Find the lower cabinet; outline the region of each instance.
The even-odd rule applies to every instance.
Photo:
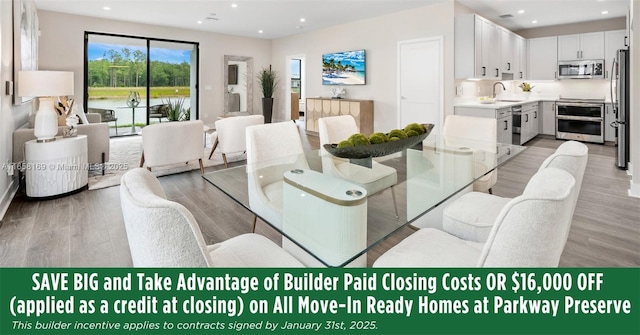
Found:
[[[502,143],[511,144],[513,140],[512,134],[513,128],[513,124],[511,108],[509,107],[498,109],[467,107],[458,106],[460,107],[454,107],[454,114],[459,115],[476,117],[495,118],[497,125],[497,142]],[[497,151],[498,156],[505,154],[507,154],[506,149],[502,146],[498,146]]]
[[[541,108],[539,108],[540,114],[541,123],[539,124],[541,127],[541,133],[547,135],[551,135],[555,136],[556,125],[555,112],[555,102],[551,101],[545,101],[540,104]]]
[[[360,129],[360,132],[368,136],[373,133],[373,100],[332,99],[328,98],[308,98],[306,101],[305,124],[306,134],[318,136],[318,118],[343,115],[350,115],[354,117]]]

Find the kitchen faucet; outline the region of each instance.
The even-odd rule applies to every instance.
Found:
[[[502,87],[504,92],[505,89],[506,91],[506,89],[503,83],[501,82],[497,82],[493,84],[493,94],[492,98],[495,98],[496,97],[496,93],[495,90],[497,85],[500,84]]]

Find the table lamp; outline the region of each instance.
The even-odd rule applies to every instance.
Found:
[[[36,113],[34,129],[34,134],[39,142],[53,141],[58,131],[58,114],[54,107],[54,99],[58,96],[74,95],[74,73],[62,71],[19,71],[18,94],[23,97],[39,97],[39,109]]]

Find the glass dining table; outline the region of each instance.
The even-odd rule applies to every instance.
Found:
[[[308,266],[342,267],[347,266],[366,266],[366,253],[382,241],[392,236],[408,225],[419,223],[425,215],[437,208],[441,209],[449,199],[471,190],[474,182],[484,177],[525,150],[523,146],[501,143],[484,145],[479,141],[467,139],[445,138],[432,134],[420,144],[387,156],[372,158],[373,164],[381,164],[396,170],[397,180],[392,191],[387,189],[375,194],[367,194],[364,188],[349,180],[360,180],[370,172],[371,163],[363,165],[363,159],[351,160],[332,156],[324,150],[309,150],[297,155],[281,155],[281,158],[206,173],[203,178],[283,235],[283,247]]]

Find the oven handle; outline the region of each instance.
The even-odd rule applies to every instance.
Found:
[[[603,122],[603,118],[599,117],[589,117],[569,116],[565,116],[557,115],[556,118],[557,119],[569,120],[584,121]]]
[[[574,103],[560,102],[556,102],[556,105],[559,106],[581,107],[603,107],[603,104],[595,103]]]

